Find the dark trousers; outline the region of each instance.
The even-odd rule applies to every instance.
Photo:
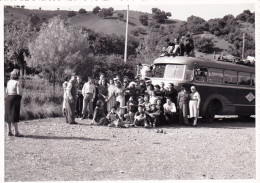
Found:
[[[79,118],[80,117],[82,113],[83,103],[83,95],[81,94],[79,95],[78,95],[76,103],[76,114]]]

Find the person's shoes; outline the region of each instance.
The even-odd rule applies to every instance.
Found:
[[[92,119],[93,119],[93,116],[91,115],[87,118]]]
[[[86,116],[84,114],[80,120],[82,120],[86,118]]]
[[[14,137],[23,137],[25,136],[19,133],[14,135],[16,136]]]
[[[79,124],[76,122],[71,122],[73,123],[69,123],[72,124]]]
[[[12,132],[8,132],[8,136],[14,136]]]

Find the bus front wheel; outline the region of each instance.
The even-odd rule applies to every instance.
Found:
[[[207,107],[205,115],[203,116],[204,122],[213,122],[214,120],[215,114],[216,116],[216,109],[217,111],[216,106],[213,102],[210,102]]]

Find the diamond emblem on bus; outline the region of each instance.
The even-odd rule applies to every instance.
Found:
[[[250,102],[255,99],[255,97],[251,92],[247,95],[246,96],[247,100]]]

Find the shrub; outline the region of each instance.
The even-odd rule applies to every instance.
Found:
[[[67,15],[69,18],[77,15],[76,14],[74,11],[73,11],[69,11]]]
[[[118,17],[121,21],[124,17],[125,16],[121,13],[118,13]]]
[[[200,37],[196,37],[194,40],[194,44],[196,49],[201,52],[205,53],[209,53],[212,52],[214,44],[212,40],[213,38]]]
[[[99,6],[95,6],[97,7],[93,8],[93,12],[92,10],[93,14],[98,14],[101,9]]]
[[[145,26],[148,26],[148,15],[140,15],[139,18],[140,23]]]
[[[84,9],[82,7],[79,11],[79,14],[86,14],[88,12]]]
[[[113,8],[107,8],[109,9],[105,8],[102,8],[99,12],[99,16],[103,18],[105,18],[109,16],[112,16],[113,14]]]

